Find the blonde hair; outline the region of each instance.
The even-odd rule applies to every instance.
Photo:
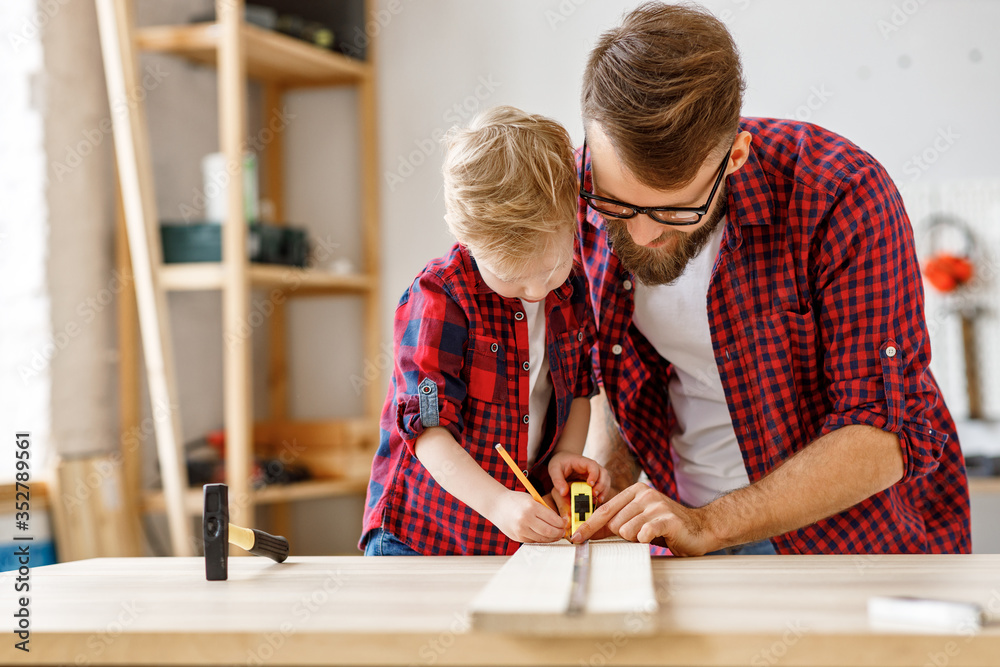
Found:
[[[544,116],[529,114],[511,106],[498,106],[478,114],[467,128],[452,130],[446,137],[447,150],[443,170],[447,225],[454,237],[476,257],[488,260],[492,271],[516,275],[566,235],[572,237],[576,223],[578,181],[572,144],[567,131],[558,123]]]

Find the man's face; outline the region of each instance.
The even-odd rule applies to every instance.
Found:
[[[707,214],[696,225],[677,227],[665,225],[641,214],[629,219],[604,218],[609,239],[623,267],[646,285],[672,284],[683,272],[690,260],[698,255],[722,220],[725,210],[726,193],[724,181],[715,193]],[[679,189],[666,191],[654,189],[640,183],[622,165],[599,125],[591,124],[586,138],[592,155],[594,194],[643,207],[698,207],[704,205],[720,170],[719,157],[714,154],[706,159],[693,180]],[[734,155],[725,168],[727,173],[735,172]]]

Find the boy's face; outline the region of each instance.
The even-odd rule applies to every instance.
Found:
[[[516,275],[507,275],[495,268],[488,258],[476,257],[477,264],[483,280],[493,291],[505,298],[517,298],[532,302],[541,301],[552,291],[567,281],[573,265],[572,245],[573,241],[572,235],[566,235],[566,243],[549,243],[545,252],[534,261],[528,263],[523,271]]]

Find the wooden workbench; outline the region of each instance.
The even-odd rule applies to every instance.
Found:
[[[292,558],[282,566],[261,558],[231,558],[228,582],[205,582],[202,559],[193,558],[98,559],[32,569],[30,654],[14,650],[7,604],[0,662],[19,664],[197,664],[596,665],[938,665],[1000,664],[1000,628],[993,622],[977,634],[941,635],[874,630],[867,625],[866,600],[870,595],[913,595],[977,601],[1000,618],[1000,555],[963,556],[757,556],[654,559],[653,568],[660,608],[656,635],[567,638],[531,638],[470,632],[465,607],[505,560],[498,557],[380,558]],[[8,600],[15,573],[0,573],[0,588]]]

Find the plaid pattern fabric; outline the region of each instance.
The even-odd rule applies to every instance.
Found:
[[[486,519],[440,487],[413,454],[415,442],[428,425],[444,426],[491,476],[509,489],[523,491],[519,482],[494,448],[499,441],[540,490],[550,486],[546,465],[565,424],[574,398],[592,396],[594,389],[588,352],[595,342],[585,277],[577,270],[545,299],[546,335],[553,394],[538,460],[529,468],[527,459],[529,402],[528,339],[527,323],[521,301],[500,297],[483,282],[471,256],[456,243],[449,254],[428,264],[403,295],[396,309],[394,327],[394,368],[382,416],[380,445],[373,462],[363,522],[362,550],[372,529],[382,528],[424,555],[509,555],[519,547]]]
[[[963,459],[952,420],[928,366],[931,353],[924,315],[923,292],[911,226],[898,193],[882,166],[855,145],[816,126],[788,121],[746,118],[741,127],[753,135],[748,162],[727,179],[727,224],[707,296],[713,350],[750,482],[757,481],[813,440],[847,424],[865,424],[897,434],[906,464],[902,481],[841,513],[772,539],[779,553],[964,553],[970,551],[968,490]],[[633,308],[632,276],[622,269],[608,244],[603,219],[581,202],[579,213],[582,258],[594,304],[598,337],[593,353],[594,374],[604,386],[623,435],[658,490],[677,498],[668,436],[676,422],[666,393],[672,370],[631,323]]]

